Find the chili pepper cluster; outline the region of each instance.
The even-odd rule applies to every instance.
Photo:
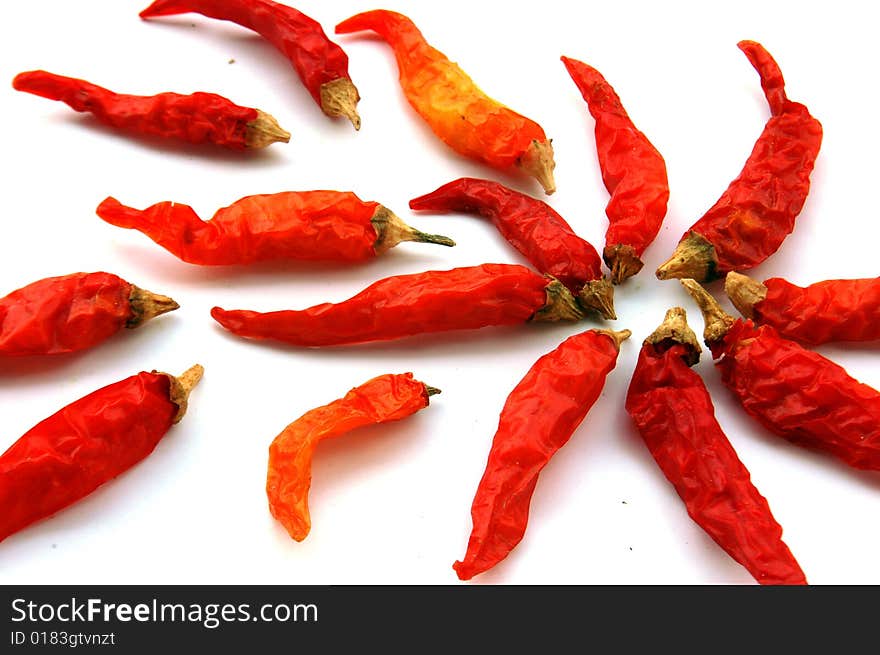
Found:
[[[865,342],[880,339],[880,279],[818,281],[804,289],[777,277],[759,282],[742,274],[771,257],[794,227],[810,188],[810,176],[822,142],[822,126],[803,104],[789,100],[780,68],[762,44],[742,40],[738,45],[758,74],[771,114],[742,170],[712,207],[684,233],[674,253],[654,274],[661,280],[678,278],[704,315],[704,338],[725,385],[744,410],[769,432],[862,469],[880,470],[880,394],[808,347],[833,341]],[[401,339],[414,335],[551,321],[615,320],[614,290],[643,269],[642,257],[661,229],[670,195],[665,160],[628,115],[620,98],[599,70],[564,55],[560,58],[593,118],[597,159],[608,194],[606,239],[601,251],[583,238],[549,203],[489,179],[461,177],[411,199],[410,210],[481,215],[531,266],[498,262],[385,277],[344,301],[268,312],[214,307],[210,316],[226,331],[246,339],[315,348]],[[644,339],[624,403],[634,427],[693,520],[761,584],[805,584],[808,579],[782,538],[783,531],[718,421],[708,389],[693,368],[702,350],[682,307],[672,307],[656,331]],[[139,231],[177,259],[196,266],[246,265],[266,261],[330,261],[350,265],[380,256],[405,241],[454,246],[452,239],[410,227],[385,206],[342,190],[301,190],[246,196],[203,220],[185,203],[164,201],[136,210],[109,196],[97,205],[96,214],[110,225]],[[188,395],[203,373],[198,364],[181,376],[143,372],[88,394],[37,424],[0,456],[0,540],[65,508],[143,460],[186,410]],[[510,554],[526,533],[530,503],[541,471],[572,436],[598,398],[631,331],[593,328],[571,336],[531,365],[506,398],[471,507],[472,531],[454,570],[463,581],[490,570]],[[485,94],[460,67],[431,45],[408,16],[381,9],[358,14],[337,24],[336,34],[372,31],[394,51],[401,88],[413,110],[440,140],[459,154],[498,172],[534,178],[547,196],[555,191],[552,141],[539,124]],[[108,272],[77,273],[33,282],[0,299],[0,357],[52,357],[96,347],[116,333],[178,308],[174,300],[139,288]],[[135,95],[112,92],[89,81],[33,70],[14,77],[13,88],[63,102],[124,133],[153,135],[244,150],[290,141],[290,134],[263,110],[240,106],[215,93]],[[306,539],[312,527],[308,503],[312,460],[319,442],[366,425],[402,420],[425,408],[439,391],[408,373],[379,374],[323,406],[308,410],[269,440],[265,489],[270,513],[296,542]],[[284,54],[323,114],[362,126],[357,104],[361,94],[348,74],[348,57],[316,21],[296,9],[268,0],[157,0],[139,14],[145,20],[193,12],[254,31]],[[719,278],[742,319],[728,315],[702,284]]]

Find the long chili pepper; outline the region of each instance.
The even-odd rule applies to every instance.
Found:
[[[687,324],[685,311],[679,307],[669,310],[663,323],[643,344],[626,396],[626,408],[656,462],[683,501],[691,518],[734,559],[742,564],[760,584],[807,584],[799,565],[782,539],[782,529],[773,516],[767,502],[751,481],[749,472],[740,460],[715,417],[713,403],[700,376],[690,368],[699,359],[700,349],[696,336]]]
[[[739,312],[756,323],[772,326],[784,337],[812,345],[817,345],[834,341],[870,341],[880,339],[880,278],[826,280],[804,287],[797,286],[781,278],[771,278],[762,283],[735,272],[729,272],[725,280],[725,291]]]
[[[110,196],[97,207],[97,214],[105,221],[119,227],[139,230],[182,261],[202,265],[232,265],[274,260],[300,260],[354,262],[372,259],[406,240],[452,246],[454,242],[447,237],[425,234],[403,223],[393,212],[376,202],[360,200],[354,193],[334,191],[304,191],[247,196],[224,208],[219,209],[209,221],[202,221],[189,205],[162,201],[142,211],[126,207]]]
[[[437,136],[459,154],[504,171],[518,168],[537,179],[547,194],[555,192],[553,149],[542,128],[535,122],[517,113],[486,95],[461,68],[442,53],[429,45],[411,20],[402,14],[385,10],[373,10],[353,16],[336,26],[337,35],[369,30],[375,32],[393,48],[399,70],[399,80],[407,100]]]
[[[590,330],[568,338],[554,350],[538,359],[509,395],[502,410],[484,473],[477,489],[471,511],[473,526],[464,558],[453,565],[459,579],[466,580],[489,569],[506,557],[524,536],[527,525],[530,501],[542,469],[559,449],[566,444],[599,396],[609,372],[615,367],[621,342],[631,336],[629,331]]]
[[[724,384],[731,390],[746,412],[771,431],[799,445],[826,452],[859,469],[880,470],[880,392],[854,379],[840,366],[820,355],[782,337],[770,325],[756,326],[751,320],[735,319],[724,312],[712,296],[694,280],[684,279],[682,283],[700,307],[705,321],[704,339],[711,349]]]
[[[258,109],[240,106],[217,94],[201,92],[185,95],[169,92],[146,96],[117,93],[83,80],[38,70],[18,74],[13,81],[13,88],[50,99],[64,102],[76,111],[91,113],[101,122],[118,129],[144,134],[183,140],[194,144],[211,143],[237,150],[262,148],[279,141],[288,142],[291,134],[281,128],[272,116]]]
[[[216,306],[211,311],[212,317],[228,330],[242,337],[264,340],[268,339],[300,346],[325,346],[397,339],[417,334],[525,323],[529,321],[581,320],[584,315],[575,298],[559,281],[538,274],[523,266],[507,264],[484,264],[479,266],[388,277],[376,282],[348,300],[338,303],[325,303],[303,310],[262,313],[245,310],[226,310]]]
[[[447,210],[477,213],[490,219],[504,237],[541,272],[555,277],[579,297],[581,304],[588,309],[596,310],[606,319],[616,319],[613,306],[613,287],[603,276],[600,257],[593,246],[576,234],[562,216],[545,203],[492,181],[472,178],[461,178],[445,185],[430,193],[411,200],[408,206],[415,210]]]
[[[778,249],[787,235],[793,230],[796,218],[804,204],[810,188],[810,177],[822,140],[822,127],[803,104],[790,101],[786,96],[782,74],[776,62],[760,44],[752,41],[742,41],[738,45],[758,72],[772,114],[742,171],[712,208],[687,231],[670,259],[658,268],[656,274],[659,279],[686,278],[707,281],[722,277],[727,271],[749,269],[761,263]]]
[[[342,435],[362,426],[391,422],[405,418],[428,406],[430,396],[441,392],[414,379],[412,373],[381,375],[353,388],[343,397],[323,406],[310,410],[286,427],[270,444],[266,490],[271,513],[284,527],[294,540],[301,541],[309,534],[311,524],[308,500],[314,451],[320,441]]]
[[[78,273],[43,279],[29,284],[0,299],[0,356],[50,355],[80,351],[96,346],[124,328],[136,328],[149,320],[179,307],[175,300],[142,289],[110,273],[98,272],[94,273]]]
[[[606,208],[609,223],[603,257],[611,272],[611,281],[617,285],[640,271],[643,266],[641,255],[656,236],[666,215],[669,190],[665,161],[644,134],[635,127],[613,88],[596,69],[580,61],[563,56],[561,60],[588,105],[588,109],[595,120],[595,135],[598,158],[604,183],[611,196]]]
[[[157,0],[139,14],[144,19],[195,12],[210,18],[232,22],[259,34],[281,52],[293,66],[305,87],[325,114],[331,118],[342,117],[348,118],[356,129],[360,129],[361,121],[356,109],[360,96],[348,73],[348,57],[342,49],[328,38],[318,22],[294,8],[268,0]]]
[[[180,420],[186,411],[189,393],[202,377],[203,367],[196,365],[178,377],[158,372],[143,372],[100,389],[68,405],[30,429],[0,456],[0,541],[39,520],[52,515],[86,496],[103,484],[129,469],[150,454],[172,425]]]

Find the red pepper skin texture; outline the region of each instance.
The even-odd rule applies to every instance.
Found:
[[[773,516],[766,500],[751,482],[749,471],[741,462],[715,417],[713,404],[702,380],[687,364],[688,349],[680,343],[650,344],[643,345],[627,394],[626,408],[656,462],[683,501],[691,518],[735,560],[744,566],[759,583],[769,585],[806,584],[806,579],[799,565],[782,539],[782,529]]]
[[[216,306],[211,312],[212,317],[226,329],[239,336],[254,339],[269,339],[299,346],[323,346],[361,343],[395,339],[422,333],[479,328],[492,325],[508,325],[524,323],[545,305],[548,279],[520,265],[485,264],[480,266],[389,277],[374,283],[350,299],[339,303],[325,303],[303,310],[262,313],[245,310],[225,310]]]
[[[409,205],[412,210],[453,211],[476,213],[491,220],[505,239],[519,251],[538,271],[553,276],[577,295],[586,282],[603,278],[601,258],[593,246],[575,233],[565,219],[544,202],[508,188],[494,181],[472,178],[459,178],[430,193],[411,200]]]
[[[527,525],[530,501],[541,471],[551,458],[570,438],[599,396],[609,372],[615,367],[619,349],[617,340],[606,333],[591,330],[570,337],[554,350],[538,359],[509,395],[502,410],[484,473],[477,489],[471,511],[473,526],[464,558],[454,563],[453,568],[461,580],[467,580],[491,568],[506,557],[523,538]]]
[[[13,87],[17,90],[64,102],[76,111],[90,113],[103,123],[122,130],[144,134],[179,139],[193,144],[212,143],[235,150],[244,150],[247,146],[248,124],[258,120],[258,110],[239,106],[218,94],[199,92],[187,95],[168,92],[150,96],[119,94],[83,80],[56,75],[45,71],[32,71],[18,74],[13,81]]]

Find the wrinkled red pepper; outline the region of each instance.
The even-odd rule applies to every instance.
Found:
[[[656,462],[683,501],[691,518],[734,559],[745,567],[760,584],[806,584],[806,579],[799,565],[782,539],[782,529],[771,513],[768,503],[751,481],[749,472],[740,460],[715,417],[713,403],[700,376],[690,368],[699,359],[700,348],[695,335],[687,324],[685,311],[679,307],[668,311],[665,321],[643,344],[626,396],[626,408]]]

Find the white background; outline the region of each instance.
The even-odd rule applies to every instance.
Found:
[[[433,136],[403,100],[390,48],[365,36],[333,37],[349,54],[351,75],[361,93],[362,130],[323,116],[281,54],[248,30],[195,15],[143,22],[136,14],[147,1],[18,2],[4,8],[0,42],[3,190],[0,295],[48,275],[103,269],[178,300],[182,309],[76,357],[0,362],[0,450],[66,403],[140,370],[182,371],[196,361],[205,365],[206,376],[191,398],[190,412],[144,462],[69,509],[0,543],[0,583],[459,583],[450,565],[466,551],[471,505],[505,397],[536,359],[569,335],[601,323],[535,325],[411,338],[396,343],[314,350],[259,345],[230,336],[209,318],[211,306],[273,310],[345,299],[382,276],[495,262],[525,262],[485,221],[465,215],[412,215],[407,201],[461,175],[492,177],[536,196],[540,189],[527,178],[508,178],[456,156]],[[679,284],[652,277],[684,231],[711,205],[740,170],[769,115],[756,74],[735,44],[745,38],[761,41],[780,63],[791,99],[804,102],[826,129],[811,192],[794,234],[753,274],[761,280],[779,274],[797,283],[878,275],[877,128],[876,11],[862,2],[614,3],[448,1],[441,3],[389,2],[384,6],[409,14],[431,43],[459,63],[487,93],[542,124],[555,146],[558,190],[549,203],[601,251],[607,198],[596,161],[592,118],[558,58],[563,54],[594,64],[614,85],[631,116],[666,158],[672,193],[667,219],[641,274],[616,290],[617,327],[633,330],[604,392],[580,428],[540,475],[526,537],[508,558],[475,583],[753,583],[752,578],[692,522],[630,423],[622,402],[639,346],[673,304],[685,306],[698,333],[703,323]],[[350,190],[388,206],[413,225],[455,238],[456,249],[406,243],[373,263],[355,267],[287,265],[203,269],[180,262],[139,233],[109,226],[93,210],[107,194],[139,209],[162,199],[191,204],[203,217],[247,194],[319,188]],[[784,537],[812,583],[880,583],[880,479],[773,437],[733,404],[705,352],[699,368],[711,390],[719,420],[784,529]],[[212,91],[271,113],[293,134],[292,143],[245,155],[123,136],[60,104],[12,90],[8,83],[17,72],[39,68],[90,80],[123,93]],[[353,433],[318,447],[311,491],[312,532],[303,543],[294,543],[268,513],[264,489],[268,443],[287,423],[377,374],[407,371],[444,391],[428,408],[406,421]],[[876,344],[819,348],[862,381],[880,388],[880,357]],[[371,3],[301,1],[297,6],[332,31],[335,24]]]

